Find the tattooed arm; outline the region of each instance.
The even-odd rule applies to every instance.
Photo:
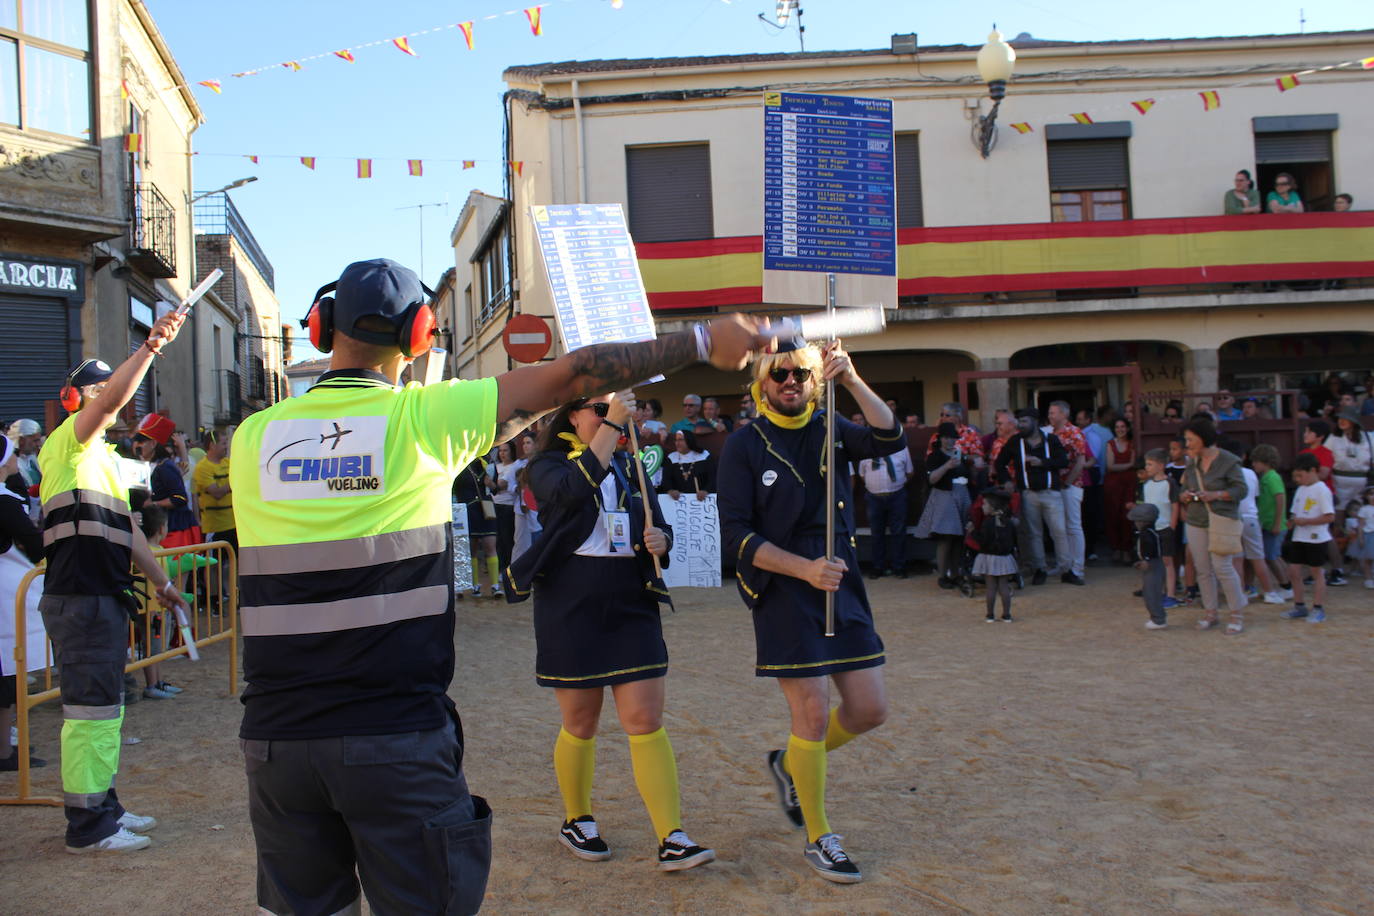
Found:
[[[689,329],[644,342],[600,344],[584,347],[548,363],[515,369],[498,377],[498,414],[497,443],[506,442],[541,416],[572,400],[624,389],[657,374],[670,374],[696,362],[698,355],[695,333]],[[761,323],[751,317],[733,315],[710,321],[710,363],[718,368],[733,371],[743,367],[752,353],[771,345],[772,338],[760,333]]]

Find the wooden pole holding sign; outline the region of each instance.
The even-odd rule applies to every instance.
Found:
[[[826,560],[832,563],[835,559],[835,472],[834,467],[835,451],[834,436],[835,384],[833,379],[826,379],[825,400],[825,446],[826,451],[825,470],[826,531]],[[835,634],[835,592],[825,591],[825,635],[832,638]],[[836,280],[834,272],[827,275],[827,315],[833,317],[836,304]],[[834,343],[836,337],[830,336],[830,344]]]

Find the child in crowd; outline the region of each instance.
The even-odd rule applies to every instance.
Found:
[[[1017,520],[1011,514],[1008,494],[1001,489],[991,488],[983,492],[982,499],[985,515],[978,533],[979,553],[973,564],[973,575],[984,575],[986,584],[986,623],[995,622],[995,601],[1000,595],[1002,608],[1002,621],[1011,622],[1012,577],[1018,572],[1018,563],[1015,554]]]
[[[1246,494],[1239,505],[1242,524],[1242,552],[1233,558],[1239,576],[1245,581],[1245,563],[1249,560],[1255,583],[1246,591],[1247,595],[1257,596],[1256,588],[1262,591],[1264,603],[1276,605],[1285,603],[1286,598],[1278,591],[1276,582],[1266,562],[1264,544],[1258,506],[1260,490],[1258,475],[1252,468],[1242,466],[1241,471],[1246,484]],[[1219,446],[1244,460],[1247,456],[1244,447],[1237,440],[1226,438],[1218,441]]]
[[[1181,604],[1174,596],[1177,583],[1177,569],[1176,530],[1180,522],[1179,483],[1167,473],[1168,454],[1163,449],[1151,449],[1145,453],[1144,472],[1145,478],[1139,489],[1137,504],[1149,504],[1156,508],[1156,519],[1153,524],[1160,543],[1159,551],[1165,575],[1164,595],[1162,601],[1165,611]]]
[[[1271,445],[1260,443],[1250,450],[1250,459],[1253,469],[1259,480],[1258,495],[1256,502],[1266,564],[1277,585],[1278,594],[1285,600],[1291,600],[1293,596],[1292,588],[1288,582],[1288,568],[1281,555],[1287,524],[1287,495],[1283,480],[1275,468],[1279,461],[1277,449]]]
[[[169,624],[166,613],[161,610],[154,601],[148,603],[148,619],[137,622],[135,626],[135,640],[141,651],[148,655],[158,654],[165,649]],[[149,500],[142,507],[139,514],[139,525],[151,548],[157,550],[168,533],[167,513]],[[155,663],[142,668],[145,681],[142,697],[149,699],[169,699],[182,692],[181,688],[175,687],[161,678],[160,663]]]
[[[1131,508],[1128,513],[1128,518],[1134,525],[1134,550],[1135,566],[1142,572],[1142,584],[1141,593],[1149,618],[1144,626],[1149,630],[1159,630],[1167,627],[1167,612],[1164,604],[1165,562],[1162,551],[1162,539],[1157,524],[1160,519],[1159,509],[1151,502],[1142,501]]]
[[[1325,566],[1327,562],[1328,543],[1332,538],[1329,527],[1334,519],[1332,492],[1319,478],[1320,463],[1315,455],[1303,453],[1297,456],[1294,463],[1293,478],[1298,487],[1294,494],[1291,519],[1293,534],[1284,551],[1289,567],[1289,577],[1294,593],[1294,607],[1280,614],[1285,619],[1306,618],[1310,624],[1326,621],[1324,602],[1326,590]],[[1306,606],[1303,581],[1303,566],[1310,570],[1313,580],[1313,606],[1310,612]]]
[[[1362,502],[1356,514],[1359,524],[1359,533],[1361,548],[1361,562],[1365,588],[1374,590],[1374,486],[1366,488],[1362,494]]]
[[[1191,603],[1198,600],[1200,592],[1191,556],[1186,547],[1186,528],[1179,513],[1174,528],[1175,571],[1178,556],[1182,555],[1184,563],[1184,583],[1186,587],[1185,603]],[[1180,435],[1171,439],[1168,445],[1168,463],[1165,467],[1166,474],[1177,485],[1181,484],[1182,475],[1187,466],[1186,443],[1184,437]]]

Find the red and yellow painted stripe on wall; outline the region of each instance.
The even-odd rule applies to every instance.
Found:
[[[1137,220],[1091,223],[1049,223],[909,229],[899,231],[898,292],[904,296],[1012,291],[1297,280],[1374,276],[1374,212],[1349,212]],[[636,249],[652,307],[659,310],[759,304],[761,299],[762,241],[760,235],[685,242],[640,244]]]

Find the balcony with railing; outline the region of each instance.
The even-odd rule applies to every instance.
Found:
[[[1374,288],[1374,212],[1315,213],[968,226],[902,229],[898,232],[897,283],[900,304],[913,307],[954,305],[992,301],[1105,299],[1141,295],[1196,295],[1287,286],[1297,289]],[[655,311],[748,307],[762,302],[762,236],[746,236],[695,241],[638,244],[637,253],[650,303]]]
[[[135,183],[129,187],[129,245],[126,257],[131,265],[150,277],[171,278],[177,276],[176,255],[176,210],[152,183]]]
[[[270,288],[274,290],[274,268],[241,215],[226,193],[212,193],[193,202],[193,221],[196,234],[225,235],[232,236],[239,246]]]

